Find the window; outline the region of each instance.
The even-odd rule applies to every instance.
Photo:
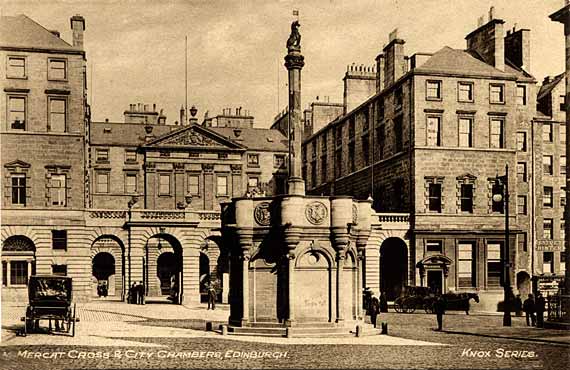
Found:
[[[248,191],[251,191],[258,188],[259,184],[259,178],[257,177],[248,177]]]
[[[501,285],[502,269],[501,257],[502,243],[496,242],[490,242],[487,246],[487,283],[488,287],[493,287],[497,288]]]
[[[52,174],[50,181],[50,197],[51,205],[62,206],[66,206],[66,174]]]
[[[199,175],[189,175],[188,178],[188,188],[187,190],[188,194],[194,195],[198,195],[199,193]]]
[[[26,123],[26,96],[8,96],[8,104],[9,108],[8,113],[8,122],[11,129],[16,130],[26,130],[25,122]]]
[[[127,173],[125,176],[125,193],[130,194],[136,194],[137,192],[137,174],[135,173]]]
[[[553,141],[553,137],[552,124],[548,123],[543,123],[542,129],[542,133],[543,141],[547,142],[551,142]]]
[[[169,195],[171,194],[170,183],[171,178],[170,174],[160,174],[159,177],[159,195]]]
[[[518,197],[517,195],[517,214],[524,215],[528,214],[527,213],[527,197],[523,195],[519,195]]]
[[[311,164],[311,184],[314,188],[317,184],[317,163],[316,161],[312,161]]]
[[[504,148],[504,120],[496,118],[491,118],[490,123],[490,148]]]
[[[564,155],[560,156],[560,174],[562,175],[566,174],[566,156],[562,156]]]
[[[67,231],[65,230],[52,230],[52,248],[56,250],[67,250]]]
[[[228,193],[228,187],[227,180],[227,176],[217,176],[217,193],[215,193],[219,196],[226,196]]]
[[[349,167],[349,172],[354,172],[355,170],[355,147],[354,143],[350,143],[348,147]]]
[[[517,132],[517,150],[522,152],[526,152],[527,150],[527,136],[526,132]]]
[[[565,95],[560,95],[560,111],[565,111],[566,99]]]
[[[109,160],[109,150],[107,149],[96,149],[96,161],[99,162],[108,162]]]
[[[49,124],[48,129],[52,132],[66,132],[66,100],[61,98],[53,98],[49,97]]]
[[[19,205],[26,206],[26,179],[25,174],[11,174],[12,194],[12,205]]]
[[[554,252],[546,251],[544,252],[543,253],[543,273],[554,273]]]
[[[559,132],[560,142],[565,143],[566,141],[566,125],[564,124],[560,124],[559,128]]]
[[[547,207],[551,208],[553,205],[553,188],[551,187],[544,187],[543,194],[543,207]]]
[[[394,96],[395,102],[394,100],[395,110],[399,110],[402,108],[403,100],[403,94],[402,87],[400,87],[395,91]]]
[[[522,85],[517,85],[516,92],[517,96],[516,97],[516,101],[518,105],[526,105],[527,100],[526,95],[526,86]]]
[[[490,103],[499,104],[501,104],[505,102],[504,97],[504,85],[500,84],[491,84],[490,87]]]
[[[137,154],[136,150],[128,149],[126,149],[125,152],[125,162],[136,162],[137,160]]]
[[[440,131],[441,116],[427,116],[427,146],[441,146]]]
[[[543,221],[543,238],[545,239],[552,240],[553,238],[553,219],[549,218],[544,218]]]
[[[520,251],[527,252],[528,248],[527,243],[527,235],[526,233],[522,233],[518,235],[518,250]]]
[[[25,67],[26,61],[25,57],[21,57],[9,56],[8,58],[6,78],[26,78],[26,71]]]
[[[461,192],[460,207],[462,212],[466,212],[471,213],[473,212],[473,185],[471,184],[461,184]]]
[[[370,164],[370,160],[369,141],[369,136],[368,134],[364,136],[363,136],[361,140],[362,146],[362,153],[363,157],[364,165],[367,166]]]
[[[402,115],[401,115],[395,119],[394,120],[395,143],[396,153],[401,152],[403,149],[403,124]]]
[[[274,168],[280,168],[284,167],[285,161],[285,155],[276,155],[278,154],[274,155]]]
[[[355,135],[355,118],[353,115],[349,120],[349,138],[353,138]]]
[[[339,149],[337,149],[335,153],[335,177],[341,177],[342,173],[342,151]]]
[[[526,162],[518,162],[517,165],[517,180],[520,182],[527,182],[527,166]]]
[[[67,265],[52,265],[52,275],[61,276],[66,276],[67,274]]]
[[[378,108],[378,120],[380,121],[384,119],[385,111],[384,100],[380,99],[379,98],[377,106]]]
[[[429,253],[443,253],[442,245],[442,241],[434,240],[428,240],[426,243],[426,252]]]
[[[324,132],[321,138],[321,151],[324,156],[327,152],[327,134],[328,133]]]
[[[500,194],[502,198],[503,196],[503,186],[502,184],[498,184],[494,181],[493,181],[491,198],[492,208],[492,212],[495,213],[504,213],[504,197],[501,201],[497,202],[493,200],[493,196],[497,194]]]
[[[432,81],[428,80],[426,83],[426,100],[441,100],[442,96],[441,95],[441,81]]]
[[[441,212],[441,184],[435,183],[430,183],[429,186],[429,211],[440,212]]]
[[[337,148],[342,146],[342,126],[339,125],[336,129],[335,132],[335,140]]]
[[[474,255],[475,247],[474,249],[475,243],[473,242],[458,242],[458,263],[457,267],[458,285],[459,288],[468,288],[476,286],[475,277],[476,266],[475,261]]]
[[[253,167],[258,167],[259,165],[259,154],[248,154],[248,166]]]
[[[380,125],[377,129],[377,150],[379,155],[379,159],[380,159],[384,158],[385,138],[385,125]]]
[[[459,82],[458,85],[458,101],[463,102],[473,102],[473,83],[469,82]]]
[[[550,155],[545,155],[547,156],[543,156],[543,174],[548,175],[553,175],[553,157]]]
[[[327,160],[326,156],[322,156],[324,157],[321,157],[321,183],[326,183],[327,181]]]
[[[459,117],[459,147],[473,147],[472,136],[472,127],[473,119],[468,117]]]
[[[368,130],[369,128],[369,114],[368,107],[366,107],[363,112],[363,127],[362,131],[364,132]]]
[[[104,172],[106,173],[97,173],[96,176],[96,192],[99,193],[109,193],[109,173]]]
[[[28,281],[28,262],[24,261],[10,261],[10,283],[13,285],[26,285]]]
[[[311,159],[315,159],[317,155],[317,145],[316,141],[317,140],[313,141],[311,145],[310,144],[311,150]]]
[[[51,80],[66,80],[67,78],[66,67],[66,62],[65,60],[55,59],[49,59],[48,62],[49,67],[48,68],[48,79]]]

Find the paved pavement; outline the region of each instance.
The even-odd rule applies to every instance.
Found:
[[[388,323],[389,335],[380,335],[358,338],[282,338],[226,336],[204,331],[205,321],[227,322],[229,307],[221,304],[215,311],[206,310],[204,306],[190,307],[167,304],[128,305],[120,302],[101,301],[78,305],[79,322],[76,336],[37,334],[21,337],[14,334],[23,324],[18,320],[26,308],[22,305],[15,306],[3,303],[2,318],[2,342],[0,346],[0,370],[119,369],[243,368],[365,368],[414,369],[418,368],[441,369],[469,368],[474,369],[567,369],[569,344],[567,332],[526,327],[523,318],[513,317],[513,328],[503,328],[501,315],[451,313],[444,317],[444,332],[433,331],[436,316],[423,313],[401,314],[392,312],[380,315],[379,320]]]

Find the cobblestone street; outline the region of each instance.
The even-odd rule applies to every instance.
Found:
[[[225,322],[228,314],[227,306],[210,312],[203,307],[189,307],[161,304],[137,306],[114,302],[96,302],[80,305],[78,309],[80,320],[75,338],[63,335],[33,334],[23,337],[16,336],[16,332],[22,325],[18,318],[23,314],[24,306],[4,307],[2,319],[2,347],[0,351],[1,369],[112,369],[247,368],[374,368],[403,369],[414,368],[447,369],[460,368],[483,369],[567,369],[570,333],[562,331],[526,328],[523,318],[513,317],[513,328],[503,328],[501,315],[453,313],[445,316],[443,333],[434,331],[435,317],[424,313],[406,314],[389,313],[380,315],[380,320],[388,323],[389,335],[335,338],[293,338],[226,336],[204,330],[206,321]]]

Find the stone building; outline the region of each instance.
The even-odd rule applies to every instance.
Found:
[[[2,298],[17,300],[27,297],[26,279],[32,274],[68,274],[77,276],[83,273],[83,267],[74,263],[75,259],[87,252],[81,247],[85,222],[83,215],[85,200],[85,129],[89,111],[86,102],[86,57],[83,45],[84,19],[79,15],[71,17],[71,43],[64,41],[57,30],[49,31],[24,15],[0,17],[0,60],[0,74],[3,88],[0,109],[3,119],[0,127],[1,143],[2,195]],[[89,278],[76,280],[75,284],[80,290],[88,283]]]
[[[303,142],[304,169],[308,192],[317,195],[352,195],[361,199],[372,197],[375,211],[410,213],[410,228],[402,238],[383,234],[380,239],[369,238],[366,255],[366,286],[384,290],[392,300],[399,294],[403,285],[429,286],[442,291],[479,291],[487,308],[495,310],[503,295],[501,258],[504,250],[505,220],[505,204],[492,202],[493,194],[503,192],[504,183],[496,178],[504,175],[508,164],[509,204],[511,280],[517,291],[524,295],[531,289],[530,278],[533,274],[534,205],[539,199],[535,161],[540,149],[541,135],[535,122],[537,89],[534,77],[528,73],[530,66],[530,31],[525,29],[504,31],[504,21],[493,17],[491,12],[488,21],[466,36],[467,45],[465,51],[444,47],[434,53],[417,53],[407,57],[404,48],[405,42],[393,31],[388,42],[376,59],[375,94],[368,99],[364,93],[354,109],[347,109],[345,114],[314,133]],[[363,87],[353,91],[366,91],[370,83],[366,78]]]

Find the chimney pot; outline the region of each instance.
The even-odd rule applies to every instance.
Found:
[[[80,49],[83,49],[84,43],[83,37],[83,33],[85,29],[85,20],[82,16],[78,15],[71,17],[70,21],[72,32],[72,46]]]

